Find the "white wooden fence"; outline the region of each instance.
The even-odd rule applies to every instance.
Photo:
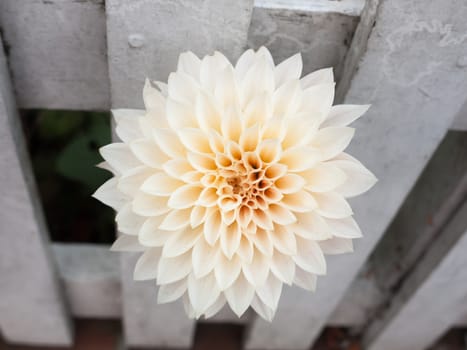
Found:
[[[234,60],[245,47],[268,46],[278,61],[301,50],[305,72],[332,65],[339,79],[338,96],[339,101],[373,104],[369,114],[357,123],[357,134],[350,150],[376,174],[380,181],[370,192],[352,203],[366,237],[357,242],[355,254],[331,257],[328,275],[320,280],[315,294],[295,288],[285,289],[274,321],[268,324],[250,313],[238,320],[226,310],[213,321],[245,323],[249,328],[246,349],[308,349],[326,325],[352,326],[362,333],[366,348],[376,350],[425,349],[452,326],[467,325],[467,143],[453,131],[438,150],[438,146],[449,129],[467,130],[467,7],[466,0],[340,0],[78,0],[0,0],[0,25],[3,47],[0,53],[0,322],[2,337],[13,343],[68,345],[73,342],[72,317],[122,318],[126,343],[131,346],[159,346],[189,348],[196,323],[186,318],[180,304],[157,305],[153,283],[133,282],[131,276],[134,256],[118,256],[99,245],[50,244],[20,128],[17,108],[104,110],[114,107],[141,107],[141,85],[146,74],[163,81],[174,67],[178,53],[189,49],[200,55],[220,49]],[[421,176],[423,169],[437,148],[436,155]]]

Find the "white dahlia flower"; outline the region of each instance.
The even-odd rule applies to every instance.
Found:
[[[275,66],[269,50],[263,47],[256,52],[249,50],[242,55],[234,67],[219,51],[200,60],[191,52],[181,53],[176,72],[170,74],[167,84],[155,82],[156,88],[147,80],[143,90],[145,110],[118,109],[113,111],[117,134],[122,141],[105,146],[100,151],[106,162],[103,166],[112,171],[115,176],[100,187],[93,196],[117,211],[116,220],[120,234],[112,249],[144,252],[137,262],[134,274],[136,280],[156,279],[159,286],[158,302],[164,303],[183,298],[188,315],[195,318],[212,316],[227,303],[239,317],[251,306],[263,318],[271,320],[277,307],[283,284],[295,284],[310,291],[316,287],[316,276],[326,274],[325,254],[337,254],[352,251],[352,239],[362,237],[346,198],[366,192],[375,182],[375,177],[359,162],[344,152],[355,132],[347,125],[362,115],[369,106],[347,105],[332,106],[335,86],[331,69],[320,70],[301,78],[302,64],[300,53]]]

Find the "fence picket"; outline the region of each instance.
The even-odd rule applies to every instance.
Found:
[[[111,104],[113,108],[136,108],[142,106],[142,89],[145,77],[166,82],[169,72],[176,69],[178,54],[189,49],[198,55],[210,54],[215,50],[222,50],[230,59],[235,59],[243,50],[246,45],[247,35],[254,0],[229,1],[210,0],[198,5],[189,0],[168,1],[148,1],[132,2],[120,0],[106,0],[109,71],[111,87]],[[135,282],[132,278],[132,272],[136,261],[134,256],[123,255],[121,259],[122,271],[123,318],[126,343],[132,346],[165,346],[179,348],[186,348],[190,346],[195,322],[187,318],[180,302],[166,305],[156,305],[156,287],[154,282]]]
[[[448,7],[442,0],[428,2],[421,0],[407,2],[403,0],[383,1],[378,8],[375,26],[370,31],[368,42],[354,39],[355,43],[366,48],[356,70],[345,98],[346,103],[362,103],[369,102],[373,105],[367,115],[356,123],[357,133],[349,151],[375,172],[380,181],[369,193],[352,201],[357,220],[361,224],[365,237],[356,243],[356,252],[351,255],[330,257],[327,277],[318,279],[317,291],[312,294],[296,290],[287,290],[272,325],[259,319],[254,325],[247,345],[247,349],[307,349],[319,334],[368,255],[384,232],[410,189],[465,101],[465,92],[467,88],[467,71],[455,65],[459,56],[465,57],[467,53],[466,38],[467,24],[463,19],[467,14],[467,9],[461,0],[452,1]],[[439,23],[445,23],[450,29],[448,35],[440,35],[446,29]],[[288,301],[289,297],[301,302],[300,307]],[[361,25],[372,25],[371,21],[362,19]],[[354,52],[358,48],[350,47]],[[429,49],[430,55],[424,54]]]
[[[2,47],[0,38],[0,192],[0,250],[0,327],[3,335],[7,341],[39,345],[72,345],[72,333],[69,319],[52,260],[45,223],[27,155],[19,118],[10,83],[6,60]]]

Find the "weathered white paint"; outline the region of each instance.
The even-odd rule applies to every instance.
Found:
[[[369,329],[364,339],[369,350],[422,350],[427,348],[431,345],[463,316],[465,315],[467,302],[467,230],[467,202],[463,204],[451,222],[447,225],[445,234],[423,258],[404,284],[399,292],[393,299],[388,310],[382,319]]]
[[[5,57],[3,52],[0,37],[0,206],[0,327],[2,335],[7,341],[39,345],[71,345],[72,334],[68,317],[49,250],[47,232],[25,146],[11,86]]]
[[[338,13],[346,14],[352,16],[359,16],[365,4],[365,0],[341,0],[337,1],[323,0],[255,0],[255,7],[261,8],[278,9],[285,9],[303,11],[311,12]]]
[[[256,3],[249,32],[248,41],[249,46],[256,49],[262,46],[269,47],[277,63],[301,51],[304,65],[302,71],[306,74],[321,68],[333,67],[337,79],[339,79],[346,54],[359,19],[359,11],[348,11],[349,1],[336,2],[326,1],[328,7],[322,6],[326,3],[319,1],[299,1],[303,6],[293,6],[294,2],[287,1],[287,5],[281,1],[261,1]]]
[[[106,53],[104,0],[81,1],[67,0],[1,0],[0,5],[0,26],[3,32],[19,106],[25,108],[75,109],[82,110],[105,109],[110,108],[108,75]]]
[[[254,0],[229,1],[225,0],[207,0],[196,2],[189,0],[166,0],[130,2],[123,0],[111,0],[106,2],[108,44],[112,107],[142,107],[141,93],[144,80],[147,77],[153,80],[166,81],[169,73],[176,69],[179,53],[190,50],[199,55],[207,55],[218,49],[231,59],[236,59],[245,48]],[[136,37],[139,42],[136,46],[129,41]]]
[[[54,243],[53,246],[54,255],[58,268],[63,287],[70,305],[71,311],[74,317],[89,318],[120,318],[122,305],[121,300],[121,293],[119,261],[119,257],[118,253],[110,251],[107,245]]]
[[[466,99],[467,83],[467,70],[456,65],[459,56],[467,54],[467,8],[463,0],[453,0],[448,4],[443,0],[419,1],[392,0],[382,2],[377,12],[376,23],[369,37],[367,48],[354,75],[345,99],[347,103],[371,103],[372,107],[365,117],[356,122],[357,134],[349,151],[375,172],[380,182],[367,194],[352,200],[352,205],[365,236],[356,242],[354,254],[330,257],[327,276],[318,280],[317,291],[312,294],[296,289],[286,291],[272,325],[260,320],[255,323],[247,344],[248,349],[307,349],[319,333],[371,251],[388,226],[394,215]],[[290,304],[291,297],[300,302],[300,307]]]

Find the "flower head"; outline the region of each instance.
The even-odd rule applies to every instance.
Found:
[[[369,189],[375,182],[375,177],[357,160],[343,152],[353,136],[355,130],[346,126],[363,114],[369,106],[345,105],[332,106],[335,86],[331,69],[320,70],[301,78],[302,64],[300,53],[275,66],[268,49],[262,48],[255,52],[248,49],[234,66],[218,52],[201,60],[190,52],[181,54],[176,72],[170,74],[167,84],[155,82],[156,88],[147,80],[143,92],[145,110],[113,110],[117,134],[122,141],[102,147],[101,152],[106,166],[115,176],[97,190],[94,196],[117,211],[116,221],[121,235],[113,245],[115,250],[144,251],[136,265],[134,276],[137,280],[156,279],[159,286],[158,301],[164,303],[183,298],[187,312],[191,317],[212,316],[227,303],[239,317],[250,306],[264,318],[271,320],[277,307],[283,283],[294,284],[310,290],[315,288],[316,276],[326,274],[325,254],[335,254],[352,251],[352,239],[362,235],[352,216],[352,210],[345,198],[357,195]]]

